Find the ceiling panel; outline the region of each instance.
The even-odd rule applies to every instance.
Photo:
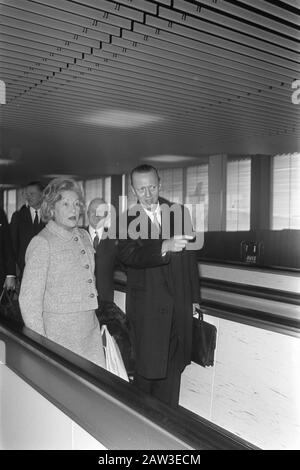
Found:
[[[76,174],[81,178],[126,172],[147,157],[162,154],[199,157],[199,162],[209,154],[271,154],[300,151],[299,104],[292,104],[292,83],[300,77],[300,39],[299,2],[293,1],[169,0],[121,0],[117,1],[97,0],[0,0],[0,78],[6,84],[6,103],[1,105],[1,138],[0,183],[23,183],[50,173]],[[1,165],[1,158],[12,163]]]

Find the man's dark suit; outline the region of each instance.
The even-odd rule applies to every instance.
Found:
[[[168,253],[163,257],[161,253],[162,238],[155,240],[139,238],[135,240],[129,238],[124,240],[119,238],[119,256],[121,261],[128,266],[127,283],[126,309],[134,334],[136,364],[137,374],[142,377],[158,384],[161,378],[164,390],[153,393],[153,395],[175,406],[178,402],[180,379],[180,375],[186,365],[191,362],[192,325],[193,311],[192,304],[200,301],[200,287],[195,252],[186,250],[176,253]],[[174,232],[174,222],[171,212],[170,229],[170,237],[183,234]],[[143,209],[140,216],[147,218],[148,227],[149,231],[153,225]],[[164,385],[163,380],[169,376],[172,367],[172,378]],[[136,218],[128,216],[128,226]],[[160,199],[160,204],[167,202]]]
[[[0,208],[0,294],[1,294],[6,275],[16,275],[16,267],[13,252],[10,234],[9,227],[6,215],[3,209]]]
[[[17,264],[20,270],[21,277],[25,266],[25,255],[27,247],[32,238],[40,232],[44,227],[45,225],[41,220],[36,228],[33,222],[29,206],[23,205],[20,209],[13,214],[10,225],[13,247],[16,259]]]

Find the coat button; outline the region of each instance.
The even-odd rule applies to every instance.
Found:
[[[84,249],[82,251],[81,249],[81,254],[85,254],[86,253]]]
[[[89,297],[94,298],[95,296],[94,292],[93,294],[92,292],[89,296]]]
[[[91,283],[93,282],[92,279],[87,279],[89,280],[86,282]]]
[[[89,265],[87,263],[84,267],[87,269],[89,269]]]
[[[74,239],[74,241],[76,241],[77,243],[78,239],[78,238],[77,235]]]

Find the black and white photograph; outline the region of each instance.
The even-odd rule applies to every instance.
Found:
[[[213,465],[207,450],[247,450],[250,458],[258,451],[291,451],[300,449],[300,0],[0,0],[0,451],[89,451],[90,465],[115,465],[127,468],[142,465]]]

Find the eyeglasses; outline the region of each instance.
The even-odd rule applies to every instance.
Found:
[[[137,194],[142,195],[144,195],[150,192],[150,193],[154,193],[158,189],[158,185],[149,185],[151,186],[147,186],[139,188],[134,188]]]

